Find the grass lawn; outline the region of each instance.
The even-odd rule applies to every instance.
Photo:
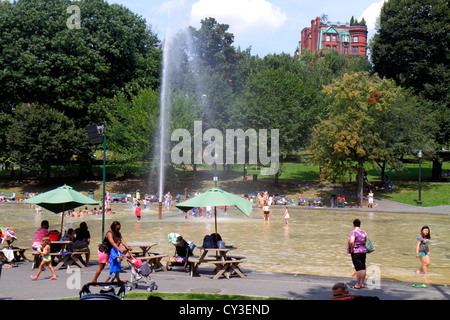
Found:
[[[192,293],[167,293],[153,292],[151,293],[126,293],[124,300],[146,300],[154,298],[159,298],[165,300],[177,301],[180,300],[230,300],[230,301],[235,300],[287,300],[273,297],[264,297],[246,296],[240,295],[218,294]],[[79,297],[75,297],[73,298],[62,299],[64,300],[79,300]]]
[[[285,300],[278,298],[269,298],[249,296],[236,295],[222,294],[216,294],[194,293],[165,293],[153,292],[151,293],[129,293],[125,295],[125,300],[131,299],[136,300],[146,300],[150,297],[154,298],[155,297],[160,298],[164,300]]]
[[[422,183],[421,188],[421,198],[423,207],[428,207],[446,205],[450,205],[450,183]],[[387,193],[379,193],[374,196],[384,199],[402,203],[412,205],[417,205],[418,195],[418,183],[414,183],[400,183],[394,191]]]
[[[243,180],[243,165],[233,165],[230,172],[223,172],[223,166],[218,165],[219,186],[225,190],[239,194],[249,193],[258,190],[266,190],[295,199],[298,197],[330,199],[330,192],[321,189],[319,185],[319,167],[308,163],[290,162],[280,163],[279,187],[274,187],[274,176],[260,176],[260,168],[255,165],[247,165],[247,174],[248,180]],[[0,169],[0,192],[10,193],[15,192],[18,197],[22,199],[25,192],[43,192],[66,183],[72,186],[78,191],[87,193],[92,188],[95,192],[95,199],[100,201],[102,193],[101,175],[102,177],[102,166],[96,166],[92,167],[96,177],[93,181],[78,181],[76,167],[66,167],[62,171],[60,166],[54,166],[52,170],[52,184],[41,183],[34,181],[21,183],[16,180],[11,180],[7,171]],[[417,205],[418,195],[418,163],[405,163],[400,171],[390,170],[386,173],[389,178],[389,183],[395,185],[394,191],[387,193],[375,192],[375,196],[397,202],[413,205]],[[173,194],[184,194],[184,188],[189,187],[189,192],[201,191],[211,188],[213,173],[211,166],[205,165],[199,165],[195,177],[192,168],[179,166],[171,169],[167,172],[166,187]],[[429,182],[431,178],[432,163],[428,161],[423,161],[421,170],[422,174],[422,185],[421,192],[422,206],[433,206],[450,205],[450,183],[446,182],[438,183]],[[155,193],[157,189],[157,180],[156,176],[149,178],[148,174],[144,174],[139,178],[127,178],[122,181],[117,180],[114,173],[118,170],[120,166],[111,164],[107,166],[107,190],[114,193],[134,193],[138,188],[143,193]],[[356,196],[356,176],[352,175],[351,182],[349,176],[345,175],[337,183],[336,187],[354,191]],[[381,179],[381,173],[377,169],[368,164],[366,167],[368,180],[377,184]],[[24,180],[29,179],[41,180],[34,172],[24,172]],[[442,167],[442,171],[450,170],[450,161],[445,161]],[[331,182],[320,182],[324,186],[331,186]],[[257,175],[257,179],[253,181],[253,175]],[[18,178],[18,172],[14,177]]]

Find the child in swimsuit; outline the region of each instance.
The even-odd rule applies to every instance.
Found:
[[[38,271],[36,275],[32,275],[31,277],[33,280],[37,280],[41,272],[43,267],[47,265],[50,269],[53,276],[49,279],[52,280],[56,280],[56,275],[51,263],[50,248],[50,244],[51,242],[49,237],[44,237],[41,242],[41,248],[37,249],[38,253],[40,253],[42,257],[42,261],[39,267]]]

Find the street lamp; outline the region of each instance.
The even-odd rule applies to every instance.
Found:
[[[105,194],[106,172],[106,122],[101,126],[95,124],[86,126],[86,129],[90,143],[96,145],[94,144],[99,144],[103,142],[103,180],[102,215],[102,240],[104,236],[105,226]]]
[[[213,177],[214,183],[214,187],[217,188],[217,183],[218,179],[217,174],[217,163],[218,155],[219,154],[215,153],[214,158],[214,179]]]
[[[422,154],[422,150],[419,150],[418,154],[417,155],[419,159],[419,188],[418,199],[417,203],[418,205],[422,205],[421,196],[421,170]]]

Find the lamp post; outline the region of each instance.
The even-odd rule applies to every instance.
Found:
[[[102,207],[102,240],[104,236],[105,222],[105,198],[106,168],[106,122],[101,126],[95,124],[86,126],[86,129],[90,143],[95,145],[96,144],[103,143],[103,184]]]
[[[214,176],[213,181],[214,179],[214,185],[216,189],[217,187],[217,183],[218,179],[217,174],[217,163],[218,155],[219,154],[215,153],[214,158]]]
[[[419,150],[418,154],[417,155],[419,159],[419,182],[418,199],[417,204],[420,205],[422,205],[421,196],[421,170],[422,154],[422,150]]]

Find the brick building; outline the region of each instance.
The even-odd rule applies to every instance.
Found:
[[[332,24],[334,23],[322,24],[318,16],[316,19],[311,21],[311,27],[307,27],[302,30],[301,35],[300,53],[307,49],[313,52],[321,50],[337,50],[340,54],[353,55],[360,55],[367,56],[367,35],[368,33],[366,25],[348,24]]]

